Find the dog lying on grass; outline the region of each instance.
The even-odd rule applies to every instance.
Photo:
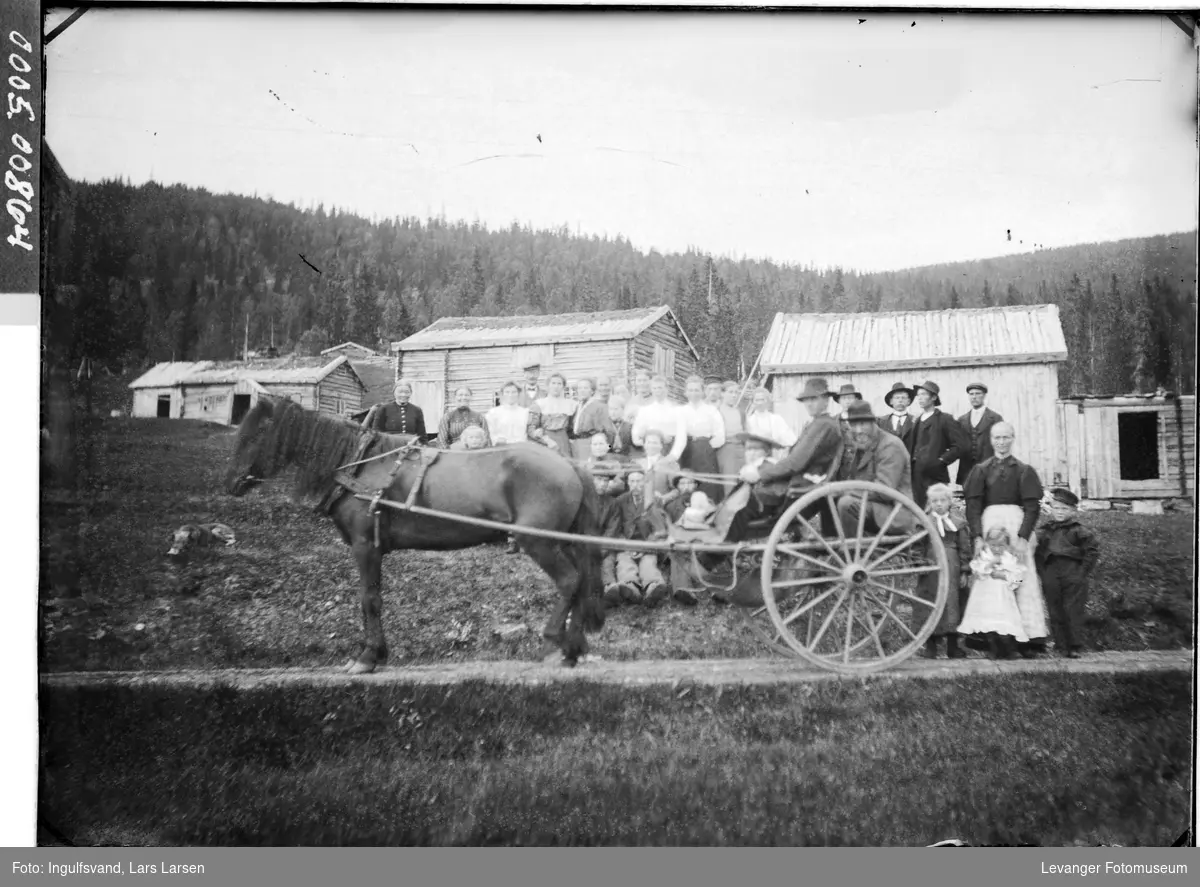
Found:
[[[235,545],[236,538],[232,529],[226,525],[218,523],[209,523],[200,525],[184,525],[175,531],[172,538],[173,545],[166,555],[170,557],[180,557],[193,550]]]

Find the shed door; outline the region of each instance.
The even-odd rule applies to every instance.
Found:
[[[439,381],[412,381],[413,389],[412,402],[421,408],[425,415],[427,431],[432,432],[436,430],[444,410],[445,390],[444,382]]]

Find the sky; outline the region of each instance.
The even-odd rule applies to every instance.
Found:
[[[304,207],[334,206],[370,217],[438,215],[500,227],[518,223],[628,239],[637,247],[876,271],[1192,229],[1197,219],[1196,54],[1185,34],[1165,16],[893,15],[418,11],[109,9],[89,11],[47,47],[46,138],[69,176],[86,181],[119,177],[267,197]],[[47,19],[47,32],[68,13],[57,10]]]

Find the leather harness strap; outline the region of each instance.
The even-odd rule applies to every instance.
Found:
[[[357,465],[353,471],[339,471],[334,476],[335,482],[349,492],[372,497],[367,511],[374,519],[374,543],[378,549],[381,545],[381,511],[379,504],[413,453],[419,453],[420,465],[406,498],[406,506],[414,505],[429,466],[437,460],[440,454],[439,450],[424,447],[414,443],[403,449],[392,465],[386,478],[381,486],[369,485],[356,477]],[[362,460],[373,439],[373,435],[364,435],[355,453],[354,464]]]

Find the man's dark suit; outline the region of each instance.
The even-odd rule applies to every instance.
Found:
[[[960,456],[956,482],[960,485],[965,485],[970,469],[995,455],[990,440],[991,428],[1004,420],[1002,416],[986,406],[978,426],[972,426],[970,410],[957,419],[964,430],[969,441],[969,450]]]
[[[968,442],[965,432],[955,419],[936,408],[930,416],[917,419],[911,450],[913,499],[923,509],[926,502],[925,494],[928,487],[936,483],[950,483],[950,478],[948,466],[959,459],[967,450]]]
[[[915,419],[911,414],[906,412],[898,430],[893,425],[893,417],[897,414],[893,413],[876,419],[880,429],[888,432],[900,438],[911,456],[913,442],[912,437],[915,426]]]

